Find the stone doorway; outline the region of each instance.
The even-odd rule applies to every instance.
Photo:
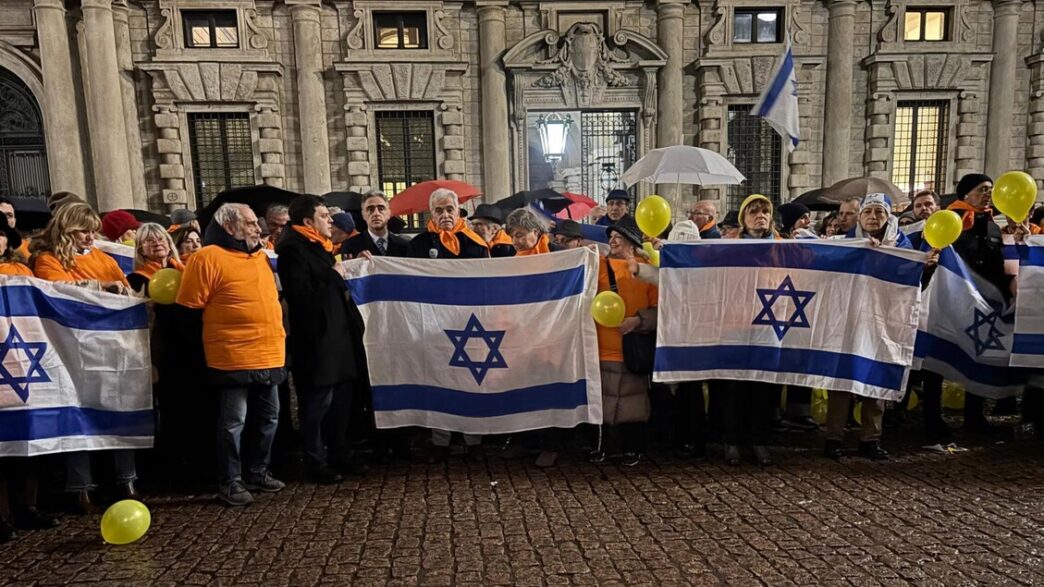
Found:
[[[0,196],[14,197],[46,198],[50,193],[50,188],[42,116],[38,105],[29,88],[15,75],[7,69],[0,68]]]

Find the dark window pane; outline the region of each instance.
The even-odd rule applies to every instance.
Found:
[[[190,144],[196,191],[196,207],[204,207],[219,193],[229,188],[256,185],[249,115],[244,113],[190,113],[188,117]]]
[[[373,20],[377,49],[422,49],[427,48],[427,14],[423,12],[409,12],[407,13],[373,13]]]
[[[753,14],[749,13],[736,13],[734,21],[734,42],[741,43],[748,43],[752,41]]]
[[[780,136],[762,119],[749,114],[752,105],[733,105],[728,108],[727,130],[728,134],[728,147],[727,156],[747,179],[742,185],[729,186],[727,194],[729,210],[738,210],[740,204],[745,197],[754,193],[764,194],[776,203],[780,202],[782,169],[782,145]]]
[[[762,12],[757,15],[757,42],[779,42],[778,33],[778,25],[779,13],[774,12]]]
[[[436,178],[433,113],[425,111],[386,111],[375,113],[375,123],[378,140],[378,188],[391,197],[413,184]],[[408,219],[408,224],[413,227],[420,227],[420,215]]]
[[[186,47],[195,48],[230,48],[238,47],[237,11],[231,10],[208,11],[192,10],[182,11],[182,16]]]

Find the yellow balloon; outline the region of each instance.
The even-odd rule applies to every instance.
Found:
[[[175,302],[180,285],[182,276],[180,271],[170,268],[158,270],[149,281],[148,286],[148,293],[150,298],[155,302],[166,306]]]
[[[858,401],[855,406],[852,412],[853,418],[857,424],[862,425],[861,418],[861,408],[863,404],[861,401]]]
[[[952,244],[958,239],[962,231],[962,220],[958,214],[950,210],[939,210],[934,213],[926,220],[923,232],[924,239],[935,249],[942,249]]]
[[[121,545],[133,543],[143,537],[151,525],[151,515],[147,507],[141,502],[134,500],[123,500],[112,505],[104,513],[101,520],[101,536],[107,544]]]
[[[821,389],[814,389],[811,404],[811,416],[817,423],[821,425],[825,424],[827,418],[828,402],[827,390]]]
[[[642,246],[644,252],[648,255],[650,264],[654,266],[659,267],[660,263],[660,252],[653,247],[652,243],[644,242]]]
[[[958,385],[951,382],[945,382],[943,389],[941,401],[944,408],[958,410],[963,409],[965,401],[965,390]]]
[[[604,291],[597,294],[593,301],[591,311],[593,317],[598,324],[607,327],[617,327],[621,325],[625,317],[626,310],[626,306],[622,297],[615,292],[609,291]]]
[[[1001,175],[994,183],[992,198],[994,207],[1016,223],[1021,222],[1026,219],[1037,197],[1037,183],[1029,174],[1019,171],[1010,171]]]
[[[667,200],[657,195],[652,195],[643,199],[638,205],[635,212],[635,220],[639,228],[643,233],[651,238],[657,237],[664,232],[670,224],[671,218],[671,209]]]
[[[911,392],[910,397],[907,404],[907,409],[911,411],[915,409],[919,403],[919,395],[915,392]]]

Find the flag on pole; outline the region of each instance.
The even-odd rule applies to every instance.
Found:
[[[1015,329],[1011,357],[1011,366],[1044,369],[1044,292],[1044,236],[1032,236],[1027,238],[1025,247],[1018,247],[1021,253],[1015,314]]]
[[[25,456],[72,451],[152,447],[154,430],[148,315],[144,299],[89,290],[67,284],[47,282],[31,278],[2,276],[0,280],[0,456]]]
[[[584,248],[529,257],[480,260],[441,260],[380,257],[347,262],[348,286],[366,324],[365,341],[376,424],[378,428],[417,426],[474,434],[510,433],[549,427],[572,427],[582,423],[602,423],[597,337],[589,309],[597,287],[598,257],[592,250]]]
[[[752,115],[764,118],[772,128],[784,138],[788,153],[793,150],[800,142],[798,97],[796,73],[789,35],[786,40],[783,54],[779,58],[769,78],[769,83],[763,90],[757,103],[751,111]]]
[[[1025,381],[1025,371],[1010,367],[1014,328],[1014,308],[1006,304],[1001,291],[970,269],[950,246],[940,252],[939,263],[924,294],[916,344],[914,367],[929,370],[964,386],[969,393],[996,399],[1015,394]]]
[[[865,396],[893,400],[902,398],[913,353],[919,310],[920,278],[927,255],[916,251],[869,246],[866,240],[828,241],[704,241],[688,244],[667,244],[661,251],[659,311],[654,381],[666,383],[713,379],[750,380],[846,391]]]

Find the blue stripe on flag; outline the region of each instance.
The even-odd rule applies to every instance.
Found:
[[[0,410],[0,442],[27,441],[76,436],[152,436],[154,432],[154,422],[152,410],[128,411],[115,411],[76,407],[54,407],[19,410]]]
[[[1012,353],[1032,355],[1044,355],[1044,334],[1025,334],[1015,333],[1012,347]]]
[[[868,248],[840,246],[797,240],[791,241],[752,243],[700,243],[689,245],[666,245],[661,252],[661,266],[667,268],[757,267],[802,269],[869,276],[881,280],[907,286],[919,286],[924,261],[911,260]]]
[[[1006,245],[1008,244],[1002,246],[1003,258],[1006,260],[1020,260],[1020,245]]]
[[[1025,265],[1044,266],[1044,246],[1023,246],[1021,249],[1024,254],[1022,257],[1022,263]]]
[[[788,49],[785,54],[783,62],[778,72],[766,94],[761,106],[757,114],[760,117],[766,117],[775,105],[789,80],[790,75],[794,68],[792,51]]]
[[[35,316],[53,321],[68,328],[98,331],[114,331],[148,328],[148,316],[146,306],[142,304],[120,310],[73,300],[49,296],[35,286],[0,286],[0,315],[8,317]]]
[[[427,276],[379,274],[353,279],[347,281],[353,297],[358,305],[376,302],[409,302],[461,306],[495,306],[534,303],[560,299],[581,294],[584,287],[584,266],[557,271],[530,275],[486,277],[435,277]]]
[[[873,386],[891,390],[901,390],[905,366],[885,363],[857,355],[810,349],[786,348],[745,345],[656,347],[655,370],[659,372],[682,371],[749,370],[804,374],[850,380]]]
[[[932,358],[948,365],[960,373],[970,381],[993,387],[1005,387],[1019,384],[1024,376],[1024,371],[1018,368],[994,366],[979,363],[956,344],[923,331],[918,330],[917,334],[914,353],[916,357]]]
[[[571,410],[587,404],[587,381],[583,379],[572,383],[555,383],[492,393],[476,393],[424,385],[376,385],[372,387],[373,406],[375,411],[420,410],[473,418],[494,417],[545,410]]]

